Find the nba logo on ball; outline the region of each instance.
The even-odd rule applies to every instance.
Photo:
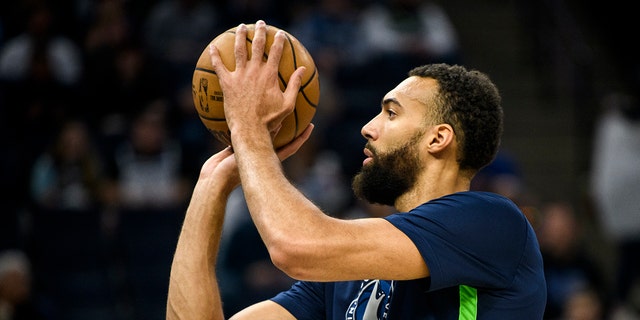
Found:
[[[209,108],[207,96],[208,88],[208,79],[203,77],[201,79],[200,77],[199,85],[197,91],[198,92],[194,91],[194,95],[197,95],[197,100],[195,100],[196,106],[197,107],[203,112],[209,112]]]

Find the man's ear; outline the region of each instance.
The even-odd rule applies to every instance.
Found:
[[[428,139],[429,139],[427,148],[430,153],[437,153],[441,152],[446,149],[450,145],[452,145],[455,139],[455,134],[453,128],[448,124],[439,124],[434,126],[429,129],[428,134]]]

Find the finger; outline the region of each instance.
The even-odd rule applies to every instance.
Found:
[[[285,40],[286,38],[285,32],[282,30],[278,30],[274,36],[274,40],[269,51],[269,54],[267,64],[270,67],[277,70],[281,59]]]
[[[234,152],[232,146],[228,146],[219,152],[220,154],[225,156],[225,157],[233,154]]]
[[[284,94],[285,98],[285,101],[291,101],[295,104],[300,87],[302,83],[302,79],[303,75],[306,70],[306,67],[302,66],[297,69],[294,72],[291,76],[286,86]]]
[[[226,147],[226,148],[213,155],[206,160],[201,169],[200,174],[200,178],[204,178],[213,172],[218,166],[222,161],[231,156],[233,156],[233,151],[231,147]]]
[[[297,152],[302,145],[308,140],[314,128],[314,124],[310,123],[305,129],[300,136],[296,138],[291,142],[280,148],[277,151],[278,158],[282,161],[286,159]]]
[[[261,62],[265,51],[266,40],[267,26],[263,20],[256,21],[254,36],[252,42],[252,60]]]
[[[236,29],[234,48],[235,59],[236,65],[236,69],[244,67],[246,65],[247,57],[246,39],[247,37],[247,28],[245,24],[241,23]]]
[[[219,162],[223,159],[233,154],[233,150],[231,146],[228,146],[223,149],[217,152],[217,153],[210,157],[211,158],[207,161],[218,162]]]
[[[218,77],[220,77],[225,74],[229,72],[228,70],[222,61],[217,47],[215,45],[211,44],[209,46],[209,51],[211,63],[213,69]]]

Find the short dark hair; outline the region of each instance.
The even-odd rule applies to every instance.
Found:
[[[501,98],[497,88],[487,75],[476,70],[467,70],[464,66],[443,64],[429,64],[414,68],[409,72],[409,76],[416,76],[436,79],[438,86],[438,91],[435,99],[433,117],[439,123],[446,123],[453,127],[459,145],[458,160],[459,165],[462,170],[471,170],[476,172],[494,160],[498,150],[503,130],[503,111],[501,105]]]

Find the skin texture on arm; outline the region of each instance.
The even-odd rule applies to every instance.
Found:
[[[231,138],[246,200],[253,220],[268,249],[274,264],[293,278],[305,280],[329,281],[379,278],[404,280],[428,276],[428,270],[414,244],[401,232],[385,220],[377,218],[353,220],[339,220],[326,215],[291,184],[284,175],[281,164],[273,149],[271,133],[277,130],[279,124],[294,108],[296,95],[300,86],[302,68],[293,74],[284,92],[280,90],[277,77],[277,70],[285,34],[277,34],[266,62],[262,59],[264,50],[266,29],[265,23],[258,21],[252,47],[251,59],[247,60],[245,38],[247,29],[242,25],[237,28],[235,49],[236,67],[232,73],[223,65],[215,48],[211,50],[212,64],[219,77],[225,98],[225,113],[231,133]]]

